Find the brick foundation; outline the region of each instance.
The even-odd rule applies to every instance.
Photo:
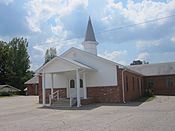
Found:
[[[95,103],[96,101],[97,103],[100,102],[121,102],[121,97],[120,92],[121,92],[119,87],[115,86],[107,86],[103,87],[87,87],[87,95],[89,98],[93,98]]]

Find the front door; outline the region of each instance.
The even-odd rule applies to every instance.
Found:
[[[77,89],[76,91],[77,87],[76,89],[76,83],[74,79],[71,79],[69,82],[69,93],[70,95],[68,96],[75,98],[77,95]]]
[[[73,97],[76,98],[77,96],[77,89],[76,80],[75,79],[71,79],[69,82],[69,97]],[[84,80],[80,79],[80,97],[84,97],[83,86],[83,81]]]

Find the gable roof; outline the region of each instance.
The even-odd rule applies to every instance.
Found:
[[[166,63],[160,63],[152,64],[136,65],[128,66],[129,69],[133,70],[142,74],[145,76],[151,76],[166,75],[170,75],[175,74],[175,62],[170,62]]]
[[[3,88],[8,88],[12,90],[10,91],[21,91],[21,90],[9,85],[0,85],[0,90],[5,89]]]
[[[70,49],[66,51],[62,54],[59,56],[63,57],[69,53],[73,51],[77,51],[90,56],[102,61],[110,63],[114,65],[116,65],[120,67],[124,67],[124,66],[115,62],[104,58],[93,54],[83,50],[78,49],[78,48],[73,47],[71,48]]]
[[[90,70],[95,70],[95,69],[89,66],[83,64],[79,62],[65,58],[64,58],[60,56],[57,56],[55,57],[44,65],[37,69],[35,72],[38,73],[43,69],[48,66],[48,65],[52,63],[56,60],[62,60],[68,62],[72,65],[77,66],[77,68],[89,69]]]
[[[35,76],[33,77],[24,83],[25,84],[35,84],[39,83],[38,78],[38,76]]]

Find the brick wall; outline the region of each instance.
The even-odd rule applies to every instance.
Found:
[[[42,78],[41,73],[38,77],[39,81],[38,88],[39,102],[40,103],[42,103]]]
[[[153,76],[145,77],[145,88],[148,88],[148,81],[151,80],[154,82],[153,89],[154,94],[159,95],[175,95],[175,75],[167,75],[165,76]],[[172,87],[168,87],[167,80],[169,79],[173,80],[173,85]]]
[[[143,77],[140,75],[133,72],[132,72],[125,70],[123,74],[124,76],[124,82],[125,98],[126,103],[127,101],[131,101],[136,99],[143,95],[144,93],[143,81]],[[118,77],[121,88],[122,90],[122,70],[124,69],[119,69],[119,74],[118,72],[119,76]],[[128,80],[128,88],[126,88],[126,76]],[[122,92],[121,93],[123,96]],[[140,83],[139,81],[140,79]]]
[[[106,86],[102,87],[87,87],[87,96],[94,99],[94,102],[98,102],[96,103],[101,102],[121,102],[121,98],[120,89],[118,86]]]
[[[27,84],[27,95],[38,95],[38,88],[37,89],[37,93],[36,91],[35,87],[36,89],[36,85],[38,87],[38,84]]]

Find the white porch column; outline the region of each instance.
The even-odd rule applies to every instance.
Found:
[[[80,78],[78,69],[76,69],[76,76],[77,90],[77,107],[80,107],[81,106],[80,95]]]
[[[54,84],[53,73],[51,73],[51,97],[53,100],[53,90]]]
[[[83,85],[84,95],[84,99],[87,99],[87,93],[86,80],[86,76],[84,71],[83,74]]]
[[[46,103],[45,100],[45,73],[43,71],[42,76],[42,95],[43,101],[43,105],[44,107]]]

